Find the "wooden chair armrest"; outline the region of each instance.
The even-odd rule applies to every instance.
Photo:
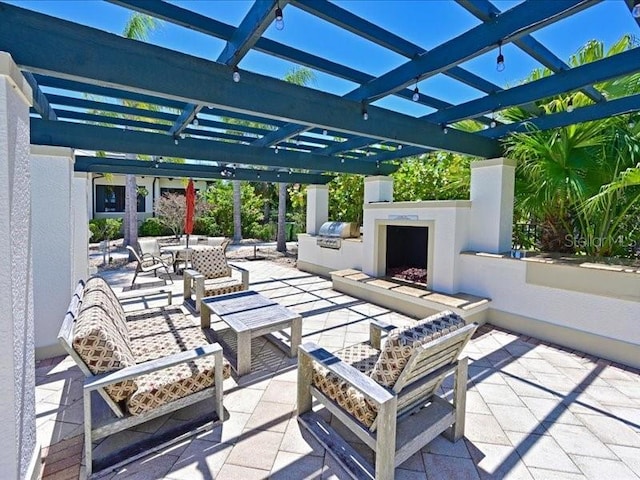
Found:
[[[194,349],[178,353],[154,360],[146,362],[119,370],[87,378],[84,383],[83,387],[85,391],[91,391],[106,387],[106,386],[165,368],[184,363],[208,356],[214,355],[216,364],[223,361],[222,352],[222,348],[219,344],[215,343],[201,346]],[[216,383],[216,385],[221,385],[221,383]]]
[[[346,363],[323,348],[312,342],[308,342],[298,347],[299,368],[303,368],[305,361],[301,357],[307,357],[319,364],[346,382],[351,386],[363,394],[377,405],[380,406],[396,399],[396,395],[357,369]]]
[[[370,343],[372,347],[379,350],[381,347],[381,339],[383,330],[386,333],[398,327],[379,320],[371,320],[369,327],[370,339]]]
[[[249,272],[248,270],[244,268],[231,263],[228,263],[229,267],[241,273],[242,278],[242,282],[245,289],[248,289],[249,285]]]
[[[199,279],[200,278],[204,279],[204,275],[195,270],[191,269],[184,269],[183,271],[183,275],[185,278],[189,277],[194,279],[195,280]]]

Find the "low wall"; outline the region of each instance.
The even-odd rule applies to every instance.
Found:
[[[313,235],[305,234],[298,234],[298,253],[297,268],[303,271],[327,277],[329,277],[329,272],[351,268],[362,269],[363,244],[360,239],[343,239],[341,243],[341,249],[336,249],[324,248],[317,246],[316,241],[318,237]]]
[[[544,340],[640,368],[640,274],[636,272],[612,271],[608,268],[598,269],[587,266],[562,265],[542,263],[533,259],[518,260],[495,255],[472,253],[462,253],[460,265],[460,290],[471,294],[492,298],[487,322]]]

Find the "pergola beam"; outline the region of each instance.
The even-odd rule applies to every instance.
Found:
[[[225,47],[216,60],[219,63],[235,67],[249,51],[274,19],[274,14],[277,4],[277,0],[256,0],[247,13],[240,24],[235,30],[226,44]],[[181,133],[184,128],[194,120],[196,116],[202,108],[203,105],[187,104],[180,116],[170,131],[171,134],[176,135]],[[283,0],[283,5],[289,0]]]
[[[453,122],[474,117],[479,114],[493,111],[496,107],[503,108],[525,104],[532,101],[548,98],[601,82],[636,72],[640,63],[640,49],[636,48],[605,58],[545,77],[538,80],[514,87],[507,90],[430,114],[426,118],[433,122]],[[597,105],[603,106],[606,102]]]
[[[426,53],[425,49],[366,20],[332,3],[322,0],[293,0],[292,4],[313,15],[385,48],[410,59],[415,58]],[[491,93],[502,89],[498,86],[458,66],[453,67],[442,73],[485,93]]]
[[[176,146],[171,137],[146,132],[67,122],[57,122],[31,119],[31,140],[33,144],[64,146],[78,149],[175,157],[228,163],[283,168],[292,168],[298,170],[317,170],[331,172],[356,173],[382,175],[391,173],[397,169],[391,164],[380,165],[362,160],[350,159],[343,162],[339,159],[316,155],[312,153],[283,150],[278,153],[268,149],[227,142],[218,142],[214,143],[210,140],[194,138],[188,138],[180,141]]]
[[[480,135],[492,138],[502,137],[515,132],[523,132],[532,127],[538,130],[547,130],[584,122],[598,120],[615,116],[627,114],[640,110],[640,94],[629,96],[608,101],[602,104],[595,104],[575,109],[573,112],[561,112],[536,118],[521,122],[499,126],[495,128],[481,131]]]
[[[354,100],[371,102],[397,91],[414,82],[416,78],[424,79],[446,71],[457,64],[474,58],[496,47],[499,42],[505,43],[519,38],[591,6],[601,0],[558,0],[542,2],[531,0],[526,1],[504,12],[500,16],[479,25],[451,40],[443,43],[427,53],[396,68],[368,83],[348,93],[346,97]]]
[[[46,96],[42,91],[35,77],[29,72],[25,72],[23,75],[33,91],[33,107],[44,119],[51,120],[57,120],[57,116],[55,111],[50,105]]]
[[[293,183],[308,184],[325,184],[332,180],[333,176],[301,173],[286,171],[263,170],[242,168],[230,168],[226,166],[214,165],[199,165],[179,163],[137,160],[129,160],[106,157],[75,156],[74,171],[84,172],[122,174],[145,175],[156,177],[190,177],[196,179],[213,179]]]
[[[266,117],[343,132],[348,136],[357,135],[426,148],[437,148],[483,157],[499,156],[502,150],[497,142],[464,132],[454,131],[445,136],[440,127],[403,114],[377,107],[369,106],[369,122],[362,119],[361,103],[246,71],[241,82],[235,83],[229,78],[228,67],[161,47],[127,39],[95,29],[44,15],[7,4],[0,4],[0,49],[10,51],[15,61],[27,70],[80,81],[89,81],[113,88],[130,89],[138,93],[160,96],[189,103],[209,105],[242,113],[257,114]],[[39,47],[44,44],[50,46],[46,51]],[[56,55],[50,55],[50,49],[55,49]]]
[[[564,62],[529,34],[518,39],[514,40],[514,44],[530,56],[546,67],[556,73],[571,68]],[[488,22],[493,18],[499,16],[502,12],[488,0],[456,0],[460,5],[476,17],[484,22]],[[592,86],[588,86],[583,89],[583,93],[596,102],[606,101],[603,95]]]
[[[93,84],[74,81],[66,79],[34,74],[34,77],[40,86],[59,89],[117,99],[124,100],[128,100],[153,105],[161,106],[172,109],[178,109],[182,108],[183,104],[163,98],[152,96],[138,94],[134,92],[105,87]]]

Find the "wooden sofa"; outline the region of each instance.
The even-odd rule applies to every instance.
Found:
[[[299,348],[298,390],[297,405],[299,422],[308,429],[337,460],[354,479],[393,480],[395,468],[443,432],[452,442],[461,439],[464,433],[467,372],[467,358],[457,359],[477,327],[477,323],[466,325],[463,319],[451,311],[445,311],[422,320],[407,328],[399,328],[379,322],[371,322],[369,342],[350,346],[333,354],[312,343],[306,343]],[[353,434],[374,451],[376,465],[371,465],[312,409],[312,398],[316,399]],[[449,402],[439,396],[438,391],[445,377],[454,374],[453,402]],[[386,342],[381,346],[381,335],[388,332]]]
[[[222,381],[230,376],[230,365],[223,359],[221,347],[217,344],[210,344],[199,327],[186,317],[177,305],[125,313],[116,295],[107,283],[100,277],[92,277],[85,283],[81,281],[77,287],[60,331],[58,339],[86,376],[83,388],[84,407],[85,451],[87,474],[121,463],[126,457],[130,461],[145,453],[211,427],[224,418]],[[204,408],[206,414],[192,422],[187,422],[157,438],[145,439],[143,444],[129,445],[106,458],[94,461],[92,457],[93,442],[152,419],[211,398],[210,408]],[[112,411],[106,418],[98,418],[99,397],[92,398],[92,392],[97,392]]]

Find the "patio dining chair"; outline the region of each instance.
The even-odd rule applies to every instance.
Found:
[[[142,255],[140,255],[138,251],[130,246],[125,247],[133,254],[137,262],[135,273],[130,286],[133,288],[138,274],[153,272],[156,277],[158,276],[158,270],[164,269],[171,283],[173,283],[169,270],[168,264],[159,257],[154,256],[147,253]]]
[[[138,239],[137,246],[138,244],[138,250],[143,257],[148,254],[149,255],[160,258],[163,261],[168,264],[173,264],[175,260],[173,252],[161,252],[159,243],[156,238],[145,238],[143,239]]]
[[[464,434],[465,406],[467,375],[467,358],[457,358],[476,329],[477,323],[466,325],[463,319],[451,311],[445,311],[427,318],[409,327],[402,329],[376,321],[370,323],[370,341],[343,349],[333,354],[313,343],[306,343],[299,347],[298,362],[298,420],[355,479],[392,480],[397,467],[443,432],[452,441],[458,441]],[[311,408],[313,398],[375,453],[375,466],[371,465]],[[444,378],[453,373],[454,377],[452,403],[437,394]],[[381,335],[388,332],[385,343],[381,346]]]

